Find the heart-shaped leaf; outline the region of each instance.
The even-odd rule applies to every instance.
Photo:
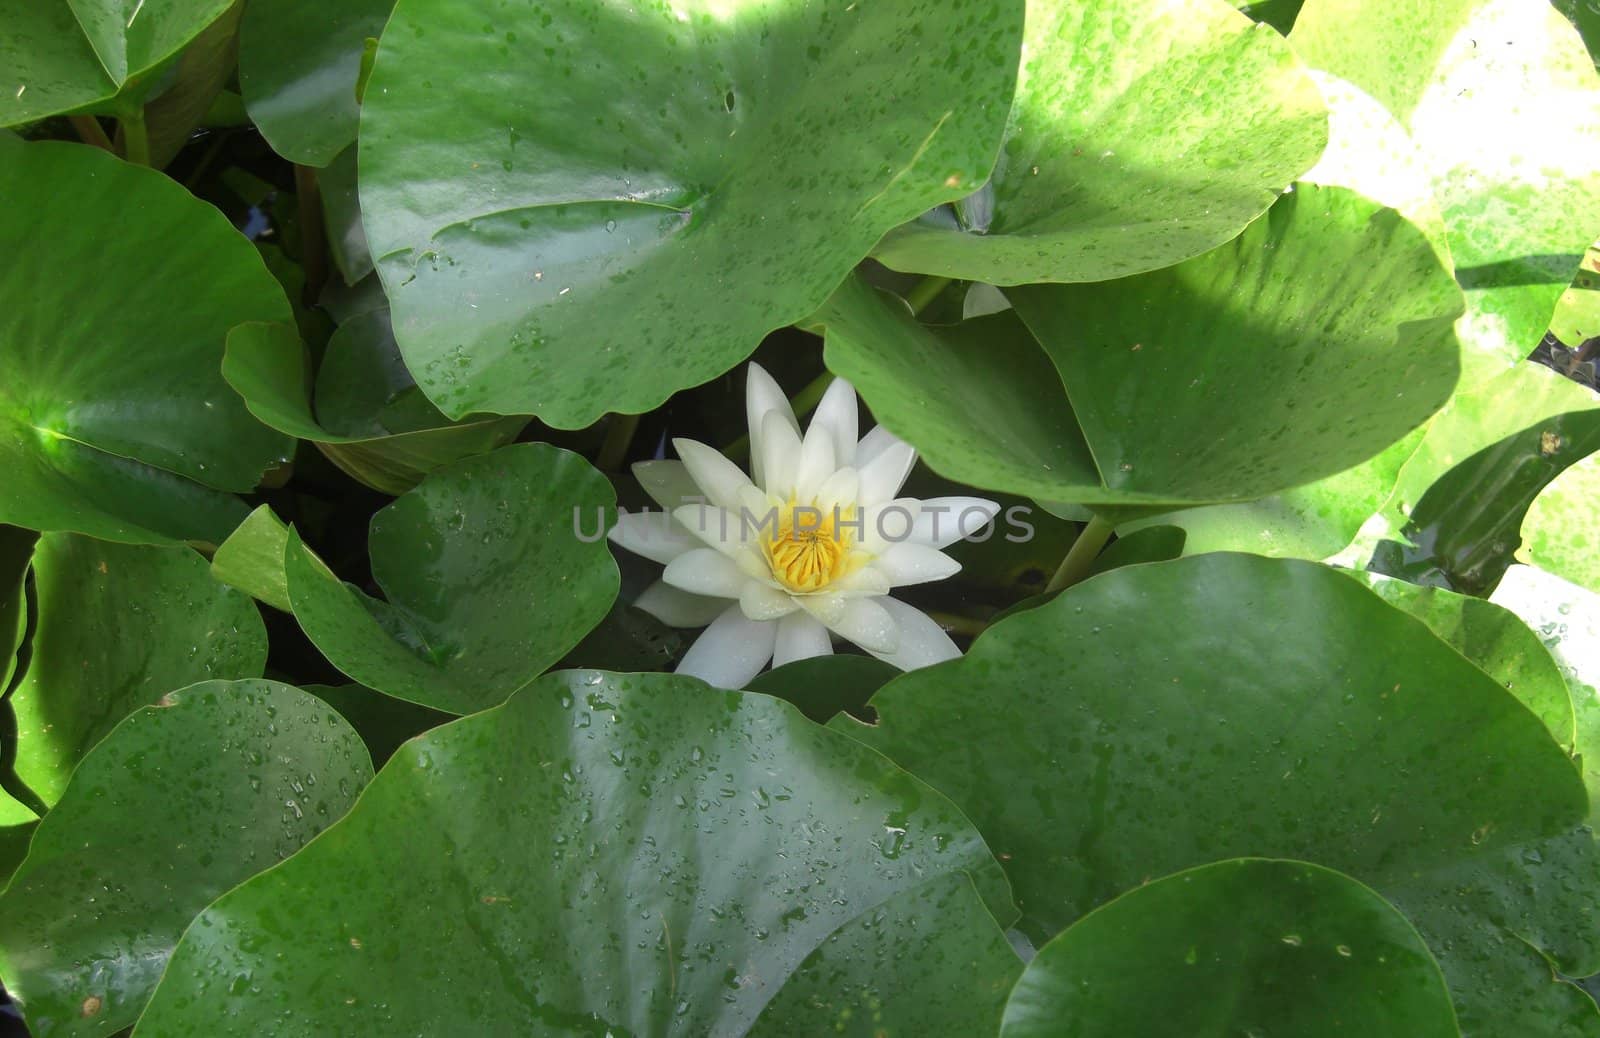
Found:
[[[1600,538],[1594,531],[1596,510],[1600,503],[1600,455],[1591,454],[1568,468],[1541,490],[1528,509],[1522,524],[1522,535],[1528,559],[1543,569],[1594,591],[1600,591]]]
[[[1502,0],[1450,0],[1439,4],[1398,5],[1372,0],[1308,0],[1295,22],[1290,42],[1307,63],[1354,83],[1386,107],[1409,132],[1428,168],[1469,310],[1459,329],[1463,345],[1463,382],[1474,383],[1528,356],[1543,336],[1557,300],[1571,281],[1585,248],[1600,234],[1600,76],[1574,27],[1548,5]]]
[[[271,681],[208,681],[165,694],[160,704],[128,716],[82,761],[66,794],[37,827],[26,858],[0,898],[0,967],[35,1036],[106,1036],[136,1021],[186,926],[216,896],[287,857],[345,813],[372,775],[371,763],[357,734],[325,703],[297,689]],[[242,989],[250,983],[230,974],[229,983]]]
[[[222,349],[229,327],[250,320],[289,320],[289,304],[251,245],[217,211],[162,174],[128,165],[95,148],[45,142],[0,147],[0,239],[50,243],[29,258],[29,277],[0,281],[0,466],[9,484],[0,499],[0,521],[35,529],[76,531],[107,540],[158,543],[191,539],[219,543],[246,513],[241,503],[214,490],[245,491],[255,486],[264,469],[289,458],[290,440],[256,422],[221,378]]]
[[[316,386],[316,413],[306,395],[307,378],[305,348],[292,324],[247,323],[230,331],[222,370],[225,378],[259,420],[281,432],[311,441],[342,470],[364,484],[385,493],[401,494],[415,486],[427,473],[464,457],[485,453],[513,439],[527,423],[526,417],[481,417],[454,424],[437,411],[416,388],[395,350],[387,312],[376,311],[351,318],[337,329],[327,345]]]
[[[1411,924],[1372,890],[1337,872],[1301,862],[1235,859],[1188,870],[1136,888],[1083,917],[1041,949],[1023,974],[1007,1005],[1000,1038],[1121,1038],[1128,1035],[1268,1034],[1285,1038],[1326,1038],[1353,1033],[1388,1038],[1460,1038],[1449,994],[1436,962]]]
[[[843,927],[941,874],[970,873],[990,905],[1003,910],[1006,896],[993,860],[966,818],[926,785],[865,748],[804,720],[794,708],[762,695],[714,690],[691,678],[576,671],[547,676],[503,705],[435,730],[402,746],[345,819],[283,866],[259,875],[217,901],[189,930],[140,1026],[159,1035],[380,1034],[402,1025],[424,1033],[736,1034],[745,1031],[807,957]],[[911,978],[937,986],[942,974],[930,969]],[[871,983],[869,961],[851,979]]]
[[[809,316],[885,232],[932,207],[975,191],[991,171],[1013,90],[1023,22],[1023,0],[953,0],[920,8],[914,21],[892,4],[784,0],[753,7],[701,0],[633,9],[566,0],[511,10],[489,0],[416,0],[400,5],[386,28],[366,94],[361,131],[361,205],[372,252],[394,308],[396,336],[418,383],[445,413],[531,413],[562,429],[587,426],[607,410],[635,413],[723,372],[750,353],[767,332]]]
[[[324,167],[356,139],[358,118],[357,82],[366,38],[380,36],[395,0],[345,0],[329,4],[314,0],[250,0],[239,35],[239,84],[250,118],[278,154],[298,164]]]
[[[583,525],[610,511],[616,501],[609,483],[580,457],[544,444],[518,444],[447,466],[373,516],[369,537],[373,579],[386,597],[379,601],[344,583],[309,552],[294,531],[289,534],[285,555],[288,596],[301,627],[328,659],[351,679],[395,697],[458,714],[494,706],[552,665],[607,613],[619,586],[618,571],[603,537]]]
[[[256,678],[262,675],[267,653],[266,633],[259,613],[248,597],[211,579],[205,560],[190,548],[122,545],[70,534],[54,533],[41,536],[32,561],[39,612],[28,664],[10,701],[17,719],[16,775],[48,805],[60,797],[75,766],[123,718],[175,688],[210,679]]]
[[[1600,874],[1582,781],[1565,752],[1525,705],[1420,624],[1337,571],[1306,562],[1218,554],[1112,571],[989,628],[962,660],[903,675],[874,696],[878,726],[833,721],[949,794],[976,822],[1013,878],[1027,934],[1046,940],[1100,904],[1154,877],[1227,857],[1262,856],[1306,860],[1348,873],[1396,905],[1416,925],[1444,969],[1465,1033],[1574,1035],[1591,1032],[1600,1019],[1589,997],[1551,973],[1584,976],[1600,967],[1600,938],[1595,923]]]
[[[147,6],[126,0],[0,0],[0,21],[7,29],[0,37],[0,68],[6,69],[6,82],[0,89],[0,126],[9,126],[107,101],[175,54],[233,4],[234,0],[169,0]]]
[[[891,268],[1011,286],[1034,281],[1099,281],[1172,265],[1230,240],[1271,205],[1281,191],[1315,162],[1328,137],[1321,95],[1280,34],[1253,23],[1222,0],[1176,0],[1158,5],[1138,0],[1029,0],[1019,80],[998,164],[988,184],[950,215],[940,212],[892,231],[873,253]]]
[[[1342,471],[1375,455],[1424,421],[1448,398],[1456,378],[1456,346],[1451,329],[1461,296],[1423,234],[1395,213],[1345,189],[1302,185],[1231,243],[1174,267],[1092,286],[1032,285],[1007,290],[1016,309],[941,329],[921,328],[903,308],[855,280],[837,292],[826,311],[828,366],[854,382],[883,424],[914,444],[933,468],[955,480],[1055,501],[1159,507],[1257,498]],[[1228,405],[1242,395],[1255,402],[1247,409]],[[1376,395],[1374,385],[1404,387]]]

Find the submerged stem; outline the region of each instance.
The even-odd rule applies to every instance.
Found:
[[[92,115],[75,115],[67,117],[83,143],[114,153],[116,149],[97,118]]]
[[[124,157],[128,162],[145,166],[150,166],[150,153],[147,127],[144,108],[136,105],[119,119],[123,137]]]
[[[624,460],[640,421],[641,416],[637,414],[614,414],[604,440],[596,457],[595,467],[603,472],[617,471]]]
[[[1098,515],[1094,515],[1080,532],[1045,589],[1046,594],[1053,593],[1076,584],[1088,576],[1093,562],[1110,537],[1113,529],[1112,524]]]

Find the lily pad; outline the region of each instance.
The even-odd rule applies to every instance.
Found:
[[[943,875],[969,873],[994,909],[1007,909],[998,869],[970,823],[941,795],[860,745],[804,720],[795,709],[763,695],[715,690],[687,677],[575,671],[547,676],[503,705],[438,729],[402,746],[345,819],[283,866],[257,876],[218,900],[191,926],[140,1026],[159,1035],[381,1034],[400,1026],[425,1033],[739,1034],[748,1028],[810,956],[846,924],[898,909],[889,900]],[[934,999],[945,974],[906,968]],[[850,978],[871,982],[870,958]]]
[[[574,0],[508,9],[490,0],[416,0],[401,5],[386,28],[366,93],[361,130],[361,208],[370,246],[393,306],[397,339],[417,382],[445,413],[532,413],[560,429],[587,426],[607,410],[638,413],[725,371],[751,353],[766,333],[809,316],[887,230],[982,186],[992,169],[1013,91],[1023,23],[1023,0],[957,0],[921,7],[913,21],[892,4],[788,0],[742,9],[707,0],[626,9]]]
[[[620,586],[618,572],[605,540],[581,541],[577,532],[597,510],[610,511],[616,502],[610,484],[579,456],[544,444],[519,444],[444,467],[372,517],[369,539],[373,579],[386,597],[380,601],[341,581],[290,531],[285,551],[288,597],[300,626],[327,659],[353,680],[398,698],[459,715],[494,705],[544,672],[605,616]]]
[[[35,529],[76,531],[106,540],[152,543],[195,540],[218,544],[247,512],[240,502],[218,491],[249,491],[265,470],[289,458],[292,442],[257,422],[222,380],[220,368],[227,329],[247,320],[289,320],[288,301],[252,247],[217,211],[162,174],[123,163],[97,148],[43,141],[0,149],[0,239],[51,243],[29,259],[29,276],[0,282],[0,466],[9,484],[0,499],[0,521]]]
[[[833,722],[934,784],[969,813],[1005,865],[1024,913],[1019,926],[1036,940],[1047,940],[1093,909],[1153,877],[1233,856],[1293,857],[1345,872],[1396,905],[1419,930],[1444,971],[1465,1033],[1567,1035],[1592,1033],[1600,1018],[1588,996],[1551,973],[1582,976],[1600,969],[1596,906],[1600,873],[1583,784],[1566,753],[1527,707],[1415,619],[1387,605],[1347,576],[1312,563],[1215,553],[1105,573],[989,628],[961,660],[898,677],[874,697],[878,726]]]
[[[395,0],[341,0],[335,4],[310,0],[250,0],[239,33],[239,85],[250,117],[275,152],[294,163],[324,167],[356,140],[359,111],[356,88],[366,38],[380,36]]]
[[[345,813],[372,775],[371,763],[357,734],[326,704],[297,689],[271,681],[208,681],[166,694],[161,703],[129,715],[81,762],[65,795],[38,826],[26,857],[0,899],[0,970],[35,1036],[97,1036],[114,1033],[136,1021],[181,935],[197,913],[221,893],[287,857]]]
[[[75,766],[121,719],[175,689],[208,679],[260,678],[266,661],[267,640],[260,614],[248,597],[213,580],[204,559],[189,548],[121,545],[70,534],[52,533],[41,537],[32,560],[39,614],[28,664],[10,700],[17,718],[16,775],[48,805],[59,799]]]
[[[464,457],[485,453],[513,439],[527,423],[526,417],[487,416],[452,424],[421,396],[394,350],[387,312],[377,311],[350,318],[330,338],[317,379],[316,414],[307,395],[306,351],[294,326],[287,324],[248,323],[229,332],[222,373],[256,418],[283,433],[311,441],[344,472],[365,485],[386,493],[401,494],[415,486],[428,473]]]
[[[1085,916],[1041,949],[1021,977],[1007,1005],[1000,1038],[1121,1038],[1128,1035],[1268,1034],[1282,1038],[1310,1038],[1354,1034],[1393,1038],[1460,1038],[1450,997],[1437,964],[1410,922],[1372,890],[1337,872],[1301,862],[1236,858],[1182,872],[1134,889]]]
[[[1157,5],[1139,0],[1029,0],[1020,74],[999,161],[988,184],[953,215],[941,212],[891,231],[873,254],[891,268],[1004,285],[1105,280],[1165,267],[1207,251],[1234,237],[1273,203],[1282,190],[1315,163],[1329,135],[1321,95],[1281,35],[1246,18],[1223,0],[1183,0]]]
[[[1421,424],[1448,399],[1456,379],[1456,345],[1451,330],[1461,296],[1424,235],[1397,214],[1345,189],[1302,185],[1230,244],[1174,267],[1092,286],[1032,285],[1007,290],[1015,309],[942,329],[923,328],[899,304],[854,280],[841,289],[826,309],[828,366],[854,382],[881,422],[917,447],[931,467],[954,480],[1054,501],[1163,507],[1258,498],[1337,473],[1372,457]],[[1255,403],[1243,410],[1225,403],[1242,395]]]
[[[106,102],[172,57],[233,4],[234,0],[169,0],[146,7],[123,0],[0,0],[0,22],[7,30],[0,38],[0,67],[6,69],[6,81],[0,85],[0,127],[13,125]],[[8,189],[5,195],[17,204]]]
[[[1600,591],[1600,537],[1594,530],[1597,511],[1600,507],[1600,455],[1591,454],[1568,468],[1541,490],[1529,507],[1522,525],[1522,535],[1528,559],[1541,568],[1594,591]]]
[[[1577,31],[1551,6],[1506,0],[1451,0],[1431,5],[1385,5],[1327,0],[1307,0],[1289,38],[1305,62],[1356,84],[1385,106],[1409,132],[1427,164],[1469,310],[1459,329],[1463,347],[1463,382],[1471,383],[1494,375],[1528,355],[1543,337],[1558,298],[1571,282],[1581,256],[1600,231],[1600,77]]]
[[[289,535],[289,528],[279,520],[268,505],[262,505],[253,511],[215,552],[211,562],[211,573],[215,579],[277,609],[291,612],[284,566],[284,555]]]

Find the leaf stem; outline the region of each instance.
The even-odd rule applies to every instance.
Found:
[[[127,162],[148,167],[151,159],[145,113],[143,106],[135,106],[125,113],[119,120],[122,132],[124,157]]]
[[[320,189],[315,169],[297,163],[294,167],[294,177],[301,242],[301,259],[305,277],[303,301],[307,307],[316,305],[328,277],[328,254]]]
[[[1079,533],[1045,589],[1045,594],[1054,593],[1078,583],[1088,575],[1094,560],[1109,539],[1113,529],[1112,524],[1098,515],[1094,515]]]
[[[639,414],[613,414],[604,440],[596,457],[595,467],[602,472],[610,472],[619,470],[626,456],[641,418]]]
[[[945,277],[929,276],[924,278],[909,291],[905,298],[914,314],[920,314],[938,295],[946,287],[950,284],[952,279]]]
[[[803,418],[819,404],[822,397],[835,378],[832,373],[825,370],[791,398],[791,406],[797,418]],[[748,432],[724,447],[722,453],[735,462],[747,459],[750,446]]]
[[[115,154],[115,146],[96,117],[92,115],[69,115],[69,121],[82,141],[87,144]]]

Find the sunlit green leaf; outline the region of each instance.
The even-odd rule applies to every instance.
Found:
[[[0,898],[0,969],[37,1037],[109,1035],[137,1019],[186,926],[214,897],[288,856],[344,814],[373,773],[360,738],[325,703],[288,685],[255,680],[205,682],[163,695],[162,702],[129,715],[82,761],[65,795],[39,825],[23,863]],[[226,983],[242,990],[251,984],[231,974]]]
[[[385,30],[361,115],[361,206],[371,248],[394,308],[396,336],[419,384],[445,413],[532,413],[558,428],[582,427],[608,411],[637,412],[721,373],[751,353],[766,332],[807,317],[888,229],[980,187],[994,163],[1013,88],[1023,20],[1023,0],[952,0],[916,9],[846,0],[739,3],[705,0],[629,8],[570,0],[508,10],[486,0],[414,0],[400,6]]]
[[[579,671],[548,676],[504,705],[445,726],[401,747],[345,820],[280,868],[262,874],[215,902],[189,930],[140,1026],[148,1033],[169,1036],[384,1034],[398,1026],[427,1033],[741,1034],[811,954],[851,920],[866,920],[892,897],[947,873],[970,873],[993,909],[1006,906],[998,871],[970,822],[927,786],[863,747],[804,720],[795,709],[764,696],[711,689],[694,679]],[[929,985],[923,998],[939,998],[946,974],[907,965],[907,984]],[[895,992],[914,1004],[918,987]],[[856,976],[872,982],[870,961]]]
[[[1029,0],[1021,70],[999,162],[988,185],[967,202],[967,219],[941,212],[895,230],[874,251],[875,258],[896,269],[1009,285],[1038,281],[1071,282],[1104,280],[1172,265],[1226,242],[1267,209],[1285,187],[1314,163],[1327,138],[1326,115],[1318,90],[1281,35],[1242,16],[1222,0],[1184,0],[1156,5],[1139,0]]]
[[[284,567],[284,555],[288,537],[288,528],[274,514],[269,506],[263,505],[251,513],[217,549],[211,561],[211,574],[216,579],[286,613],[291,611]]]
[[[1567,469],[1541,490],[1528,509],[1522,525],[1522,535],[1527,557],[1538,566],[1594,591],[1600,591],[1600,534],[1595,525],[1600,506],[1600,455],[1591,454]]]

